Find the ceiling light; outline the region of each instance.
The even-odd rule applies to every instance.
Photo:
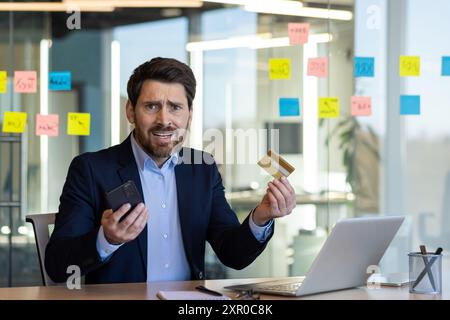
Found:
[[[2,1],[4,2],[0,2],[0,11],[10,11],[33,12],[66,12],[67,10],[75,8],[81,11],[106,12],[110,12],[114,10],[114,7],[105,5],[97,6],[87,3],[81,5],[77,5],[58,2],[6,2]]]
[[[241,37],[234,37],[226,39],[193,42],[187,43],[186,50],[190,52],[197,51],[206,51],[227,49],[242,48],[258,49],[290,46],[289,38],[287,37],[272,38],[270,33],[263,33],[263,34],[243,36]],[[328,33],[324,33],[322,34],[315,34],[309,35],[308,43],[326,43],[332,41],[332,35]]]
[[[271,1],[257,1],[259,2],[252,1],[248,2],[245,6],[245,10],[252,12],[283,15],[298,16],[316,18],[330,19],[339,20],[350,20],[354,17],[352,11],[319,8],[304,7],[298,2],[290,1],[283,1],[283,5],[275,3],[279,1]],[[292,4],[287,4],[289,2]]]
[[[103,5],[108,6],[124,8],[150,8],[154,7],[157,8],[174,7],[178,8],[185,7],[202,7],[202,0],[63,0],[64,3],[71,4],[79,5],[88,3],[92,5],[101,6]]]
[[[304,7],[302,2],[298,1],[278,0],[203,0],[203,2],[207,2],[240,5],[247,11],[259,13],[274,14],[317,18],[341,20],[350,20],[354,17],[352,11],[330,9],[324,8]]]

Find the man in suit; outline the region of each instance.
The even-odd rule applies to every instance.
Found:
[[[136,68],[129,80],[127,90],[129,99],[126,106],[126,116],[135,129],[122,144],[96,152],[82,154],[74,158],[70,166],[60,200],[59,212],[56,216],[55,228],[46,249],[45,264],[48,275],[56,282],[64,282],[68,277],[67,268],[71,265],[79,266],[86,283],[109,283],[204,279],[205,240],[209,242],[222,263],[232,268],[241,269],[249,265],[262,252],[273,233],[274,226],[273,219],[289,214],[295,206],[295,192],[286,178],[277,179],[269,183],[267,191],[260,203],[241,225],[225,198],[221,177],[214,161],[197,161],[207,159],[209,155],[200,151],[181,147],[191,121],[196,82],[191,69],[185,64],[173,59],[155,58]],[[130,180],[134,181],[145,202],[131,209],[129,204],[124,204],[114,212],[108,207],[104,194]],[[130,211],[125,219],[120,218]]]

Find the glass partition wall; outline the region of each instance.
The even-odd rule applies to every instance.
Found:
[[[273,277],[305,275],[336,221],[351,217],[393,215],[403,215],[407,218],[379,266],[383,272],[407,272],[407,254],[424,242],[432,251],[438,246],[446,247],[448,211],[446,195],[449,188],[446,146],[449,134],[445,119],[449,79],[444,63],[450,54],[450,49],[441,38],[426,35],[438,33],[443,38],[450,33],[450,25],[438,14],[450,8],[446,0],[439,0],[431,6],[425,0],[326,0],[292,1],[328,14],[323,18],[281,13],[281,9],[269,11],[249,6],[204,2],[202,7],[172,10],[166,8],[90,13],[81,12],[80,28],[69,28],[68,20],[73,13],[27,12],[0,12],[0,71],[7,71],[6,90],[2,93],[0,76],[0,107],[3,126],[6,112],[25,112],[27,116],[24,133],[1,133],[0,146],[0,204],[0,286],[40,285],[41,281],[32,227],[24,221],[26,214],[57,212],[61,191],[71,159],[82,152],[93,151],[122,142],[131,130],[125,118],[126,84],[133,68],[155,56],[172,57],[191,65],[198,83],[189,145],[212,153],[218,163],[228,200],[241,221],[259,202],[271,177],[256,164],[271,147],[296,168],[289,178],[297,193],[297,206],[291,215],[276,221],[275,233],[267,248],[251,266],[239,271],[224,267],[208,246],[206,257],[206,278]],[[90,114],[90,135],[71,135],[67,134],[68,114],[73,112]],[[14,71],[36,71],[37,90],[33,93],[14,92]],[[39,115],[59,115],[58,136],[37,136],[35,117]],[[289,44],[288,23],[309,23],[309,40],[303,44]],[[67,72],[71,73],[71,90],[53,91],[46,85],[50,72]],[[420,56],[420,76],[404,77],[400,75],[400,56]],[[272,79],[271,74],[271,59],[287,59],[291,65],[288,79]],[[334,118],[320,118],[325,113],[318,101],[323,98],[337,99],[339,114]],[[401,108],[401,95],[420,96],[420,111]],[[328,63],[319,75],[308,67],[313,58],[326,58]],[[279,102],[286,98],[299,100],[299,110],[289,114]],[[354,98],[371,97],[371,105],[362,105],[366,113],[351,108]],[[361,68],[361,58],[370,58],[373,73]],[[417,20],[424,19],[428,23],[416,25]],[[340,18],[335,12],[346,14]]]

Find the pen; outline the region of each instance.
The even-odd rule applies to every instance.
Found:
[[[201,292],[216,296],[222,296],[222,294],[220,292],[214,291],[205,287],[202,285],[195,287],[195,289]]]
[[[432,286],[433,290],[436,290],[434,280],[433,275],[431,271],[430,267],[428,264],[429,262],[426,256],[428,253],[426,249],[425,245],[420,245],[420,251],[423,256],[423,259],[425,267],[424,270],[428,275],[430,283]]]
[[[433,257],[428,264],[427,263],[424,269],[420,274],[413,285],[413,288],[415,288],[420,282],[423,278],[427,272],[430,272],[430,269],[433,264],[437,259],[437,257]],[[440,247],[439,247],[434,254],[436,255],[440,255],[442,253],[443,249]],[[433,280],[433,289],[435,289],[434,282]]]

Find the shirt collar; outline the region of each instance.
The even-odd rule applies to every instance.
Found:
[[[156,163],[142,148],[137,142],[134,137],[134,131],[131,135],[131,140],[132,150],[139,169],[140,171],[144,171],[146,167],[152,170],[158,170],[163,169],[168,167],[171,168],[178,164],[179,157],[178,152],[174,152],[170,157],[163,165],[160,169]]]

